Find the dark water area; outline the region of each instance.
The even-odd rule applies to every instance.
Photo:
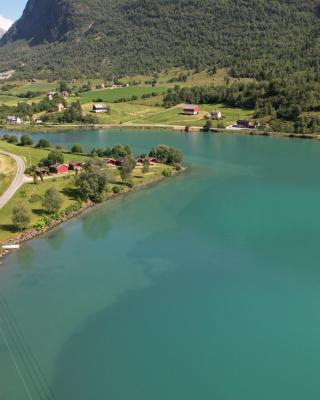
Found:
[[[137,154],[163,142],[182,149],[188,170],[185,174],[106,203],[40,238],[26,244],[6,260],[0,271],[0,399],[17,400],[31,399],[86,400],[147,400],[208,399],[231,400],[295,400],[319,398],[320,318],[319,214],[320,194],[319,176],[320,142],[232,135],[183,134],[161,131],[77,131],[64,133],[34,134],[35,139],[46,137],[52,142],[67,147],[79,142],[87,149],[129,143]]]

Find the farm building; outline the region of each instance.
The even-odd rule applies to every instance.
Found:
[[[75,161],[71,161],[69,164],[69,170],[80,170],[82,168],[83,164],[82,162]]]
[[[222,119],[222,115],[221,111],[215,110],[213,110],[210,114],[212,119],[217,120],[218,120]]]
[[[110,107],[105,104],[101,103],[102,104],[94,104],[92,110],[95,113],[105,113],[110,111]]]
[[[6,123],[9,124],[15,125],[18,124],[18,125],[21,124],[21,119],[19,117],[13,116],[9,116],[7,117],[6,118]]]
[[[186,115],[198,115],[200,110],[199,111],[199,106],[195,105],[185,104],[183,107],[183,114]]]
[[[254,122],[249,120],[238,120],[236,125],[237,125],[238,128],[240,128],[255,129],[256,127],[256,126]]]
[[[149,157],[143,158],[144,157],[139,157],[136,161],[138,166],[142,166],[146,161],[150,166],[154,165],[158,163],[158,160],[157,159],[153,157]]]
[[[58,93],[55,91],[50,91],[47,93],[47,97],[50,101],[53,100],[54,96]]]
[[[68,172],[69,170],[69,166],[66,164],[55,164],[50,167],[50,171],[53,173],[58,174],[63,174]]]
[[[48,169],[44,168],[37,168],[35,171],[36,175],[39,176],[48,176],[50,173]]]
[[[106,160],[105,161],[108,166],[116,166],[116,160],[114,159],[108,159]]]
[[[120,166],[121,167],[124,161],[124,157],[121,157],[117,159],[115,163],[116,166]]]

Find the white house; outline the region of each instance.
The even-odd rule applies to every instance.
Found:
[[[16,124],[21,124],[21,119],[19,117],[13,116],[7,116],[6,119],[6,123],[9,124],[15,125]]]
[[[102,104],[95,104],[93,105],[92,112],[97,113],[105,113],[110,111],[110,107],[105,104],[101,103]]]
[[[50,101],[53,100],[54,96],[58,93],[55,91],[50,91],[47,93],[47,97]]]
[[[211,112],[211,115],[212,119],[218,120],[222,119],[222,115],[221,111],[215,110]]]

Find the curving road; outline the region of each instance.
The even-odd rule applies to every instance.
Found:
[[[22,158],[14,154],[9,153],[5,151],[0,150],[0,154],[2,154],[10,157],[16,161],[17,166],[17,170],[16,175],[10,186],[2,196],[0,196],[0,209],[13,197],[16,192],[26,180],[25,177],[24,173],[25,169],[25,163]]]

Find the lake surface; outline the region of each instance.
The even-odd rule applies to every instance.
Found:
[[[184,134],[154,131],[80,131],[47,135],[51,141],[67,147],[80,142],[87,148],[110,146],[117,143],[129,143],[138,154],[157,144],[166,143],[182,149],[189,169],[186,174],[104,204],[39,239],[23,245],[21,250],[7,258],[0,270],[0,400],[50,399],[65,400],[192,400],[196,399],[239,400],[283,400],[320,399],[319,365],[320,353],[320,175],[320,146],[319,142],[232,135]]]

